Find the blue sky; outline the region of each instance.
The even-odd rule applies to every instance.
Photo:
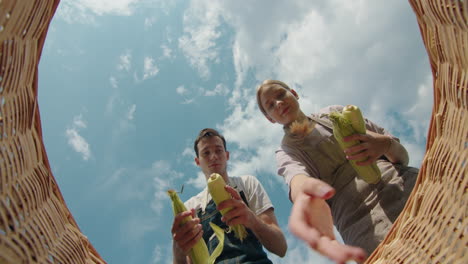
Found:
[[[272,256],[275,263],[329,263],[293,237],[286,228],[290,205],[283,180],[276,175],[274,155],[282,134],[281,126],[269,124],[255,105],[255,88],[263,79],[281,79],[296,89],[301,97],[300,102],[305,112],[312,112],[331,104],[354,104],[359,106],[367,117],[385,127],[400,138],[410,153],[411,165],[419,167],[425,151],[426,137],[432,106],[432,77],[414,12],[406,1],[363,0],[359,1],[334,0],[324,1],[296,0],[292,1],[130,0],[62,0],[49,29],[39,67],[39,105],[46,148],[53,172],[68,206],[82,231],[108,263],[170,263],[172,210],[165,192],[169,187],[177,189],[186,184],[181,198],[186,200],[204,187],[204,177],[194,163],[193,141],[199,130],[206,127],[216,127],[226,136],[230,153],[229,175],[253,174],[260,179],[274,203],[277,217],[289,243],[288,253],[282,260]]]

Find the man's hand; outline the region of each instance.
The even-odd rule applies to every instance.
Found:
[[[192,247],[202,238],[203,232],[202,227],[200,223],[200,219],[195,216],[195,212],[193,208],[191,211],[186,211],[179,214],[175,216],[171,230],[174,242],[177,247],[178,247],[179,251],[185,255],[187,255]],[[184,218],[191,215],[192,219],[183,224],[181,224]]]
[[[232,198],[224,201],[219,204],[216,208],[220,211],[224,209],[232,207],[232,209],[224,215],[221,219],[225,223],[230,226],[234,225],[241,224],[248,228],[251,228],[251,224],[256,220],[255,215],[250,209],[243,201],[240,195],[235,189],[230,186],[226,185],[225,188],[226,191],[231,194]]]
[[[246,205],[237,191],[233,188],[229,186],[225,186],[226,191],[231,194],[232,198],[224,201],[219,204],[217,208],[219,210],[232,207],[232,209],[223,216],[221,220],[225,222],[228,226],[240,224],[251,230],[260,242],[266,249],[282,258],[286,254],[287,246],[286,240],[281,230],[278,225],[274,211],[272,207],[262,213],[257,215]]]

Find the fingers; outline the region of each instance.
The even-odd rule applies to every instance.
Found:
[[[228,185],[226,185],[225,188],[226,191],[231,194],[232,197],[237,200],[241,200],[241,198],[238,192],[232,187]]]
[[[331,186],[324,182],[320,180],[310,177],[304,181],[302,186],[303,190],[304,193],[313,197],[322,198],[320,199],[325,199],[325,200],[330,198],[335,194],[335,190]]]
[[[224,215],[221,219],[224,222],[229,226],[231,226],[239,224],[245,225],[247,223],[248,215],[247,217],[247,212],[244,210],[230,210],[229,212]]]
[[[315,228],[310,225],[308,220],[307,211],[303,208],[307,208],[307,200],[302,197],[298,197],[293,205],[290,217],[288,226],[290,230],[293,234],[307,243],[311,247],[314,249],[316,248],[319,241],[320,235],[319,231]]]
[[[232,209],[225,213],[221,219],[225,223],[230,226],[238,224],[242,224],[247,226],[248,220],[251,216],[253,214],[243,201],[238,192],[233,188],[229,186],[225,186],[226,191],[227,191],[231,194],[232,198],[224,201],[220,203],[217,207],[219,211],[230,208]]]
[[[235,189],[230,186],[226,185],[225,188],[226,191],[231,194],[232,199],[228,199],[222,202],[217,206],[217,210],[221,210],[232,207],[239,207],[245,205],[241,198],[239,194]]]
[[[190,232],[188,236],[178,239],[174,236],[174,240],[182,251],[186,254],[190,251],[201,238],[202,240],[203,233],[203,229],[202,231],[201,225],[199,225]]]
[[[308,244],[312,249],[316,250],[321,254],[329,258],[337,263],[346,263],[346,261],[353,260],[357,262],[361,262],[365,260],[366,256],[365,251],[359,248],[345,245],[338,242],[335,239],[332,228],[328,228],[328,226],[332,226],[332,219],[328,219],[328,224],[321,220],[330,212],[324,212],[323,204],[320,201],[320,199],[308,197],[304,195],[296,199],[292,209],[288,227],[293,234]],[[319,216],[319,211],[323,212],[323,216]],[[317,219],[310,219],[315,216]]]
[[[182,224],[183,221],[189,216],[193,214],[193,211],[186,211],[177,215],[174,219],[173,225],[171,231],[175,242],[180,249],[186,254],[198,241],[202,237],[203,233],[199,218],[193,218]]]
[[[179,229],[182,224],[182,221],[187,217],[192,215],[192,211],[184,211],[186,212],[179,213],[179,214],[175,216],[171,230],[171,231],[173,234],[175,233],[177,229]]]
[[[350,155],[346,155],[346,158],[350,160],[356,160],[361,159],[368,158],[369,154],[365,151],[357,153]],[[348,153],[348,151],[345,152]]]
[[[367,256],[364,250],[360,248],[346,245],[342,244],[335,240],[332,240],[326,236],[322,236],[319,240],[316,249],[319,253],[329,258],[335,262],[340,264],[344,264],[348,261],[354,260],[359,263],[363,262]]]
[[[369,137],[367,134],[354,134],[349,136],[343,137],[343,139],[346,143],[347,142],[355,140],[358,141],[366,141],[370,138]]]
[[[349,155],[350,154],[356,155],[357,154],[361,153],[369,147],[365,144],[363,144],[361,143],[348,148],[346,148],[344,152]]]

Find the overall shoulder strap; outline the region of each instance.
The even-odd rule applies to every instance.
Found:
[[[308,117],[310,118],[314,121],[327,128],[331,130],[333,130],[333,125],[331,121],[327,118],[326,119],[327,114],[317,115],[319,114],[312,114]]]
[[[241,178],[242,177],[237,177],[239,178],[233,178],[231,179],[236,179],[232,182],[234,186],[231,186],[238,191],[242,199],[247,206],[249,206],[245,193],[246,192],[244,184]]]

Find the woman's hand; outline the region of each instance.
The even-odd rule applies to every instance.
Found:
[[[364,261],[366,257],[366,254],[363,249],[342,244],[336,240],[333,231],[333,222],[330,209],[324,199],[315,198],[305,194],[299,194],[293,206],[289,220],[289,229],[293,234],[304,241],[313,249],[337,263],[346,263],[346,261],[353,260],[359,263]]]
[[[325,200],[331,198],[335,191],[327,184],[317,179],[311,178],[304,175],[296,175],[291,183],[291,195],[294,202],[289,220],[289,230],[296,236],[304,241],[313,249],[317,251],[321,254],[340,264],[350,260],[353,260],[360,263],[366,259],[366,254],[363,249],[345,245],[335,240],[333,229],[333,221],[330,209]]]
[[[385,154],[389,151],[393,141],[390,136],[380,134],[367,130],[366,134],[356,134],[342,138],[345,142],[357,140],[361,143],[348,148],[344,151],[348,160],[361,160],[356,162],[357,165],[364,166],[369,165],[376,161],[380,157]]]

